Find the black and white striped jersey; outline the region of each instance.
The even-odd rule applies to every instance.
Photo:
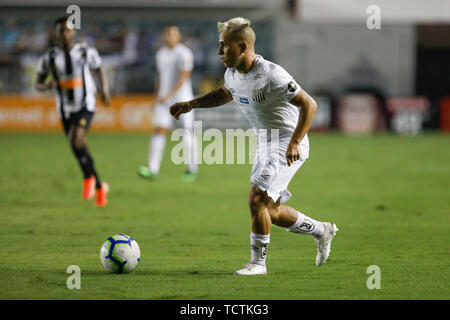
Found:
[[[94,112],[96,108],[96,85],[93,77],[91,73],[91,69],[97,69],[101,67],[102,62],[99,53],[95,48],[89,46],[85,43],[76,43],[67,55],[60,47],[52,47],[39,59],[37,70],[37,74],[47,76],[50,72],[58,85],[56,91],[56,98],[57,106],[60,112],[64,117],[68,118],[70,113],[74,113],[82,110],[86,110]]]

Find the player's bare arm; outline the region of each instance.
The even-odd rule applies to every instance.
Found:
[[[184,70],[180,72],[180,76],[179,79],[173,88],[170,90],[168,94],[162,97],[159,97],[158,100],[159,102],[164,103],[168,101],[183,85],[190,77],[192,72],[188,70]]]
[[[57,87],[57,82],[52,79],[48,81],[47,80],[47,75],[37,75],[37,77],[35,83],[35,89],[38,91],[45,91],[53,89]]]
[[[110,93],[108,84],[106,76],[102,68],[100,66],[100,68],[92,70],[93,71],[93,75],[95,78],[100,87],[100,94],[103,105],[108,106],[110,103]]]
[[[190,112],[193,108],[208,108],[220,106],[229,102],[233,100],[231,92],[224,87],[221,87],[200,97],[186,102],[182,102],[176,103],[170,107],[170,112],[173,117],[178,120],[181,114]]]
[[[159,102],[158,95],[159,90],[160,82],[159,76],[157,76],[155,86],[154,92],[153,94],[154,98],[151,102],[150,105],[150,109],[153,110],[155,106],[155,104]]]
[[[302,109],[300,113],[298,122],[289,144],[286,153],[286,157],[288,166],[290,166],[292,162],[296,161],[300,159],[300,149],[299,145],[303,138],[311,127],[312,121],[317,108],[317,105],[313,98],[304,90],[301,90],[300,93],[291,100],[290,103],[298,107],[301,107]]]

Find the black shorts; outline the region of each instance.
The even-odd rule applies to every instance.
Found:
[[[67,136],[71,127],[74,126],[78,126],[86,129],[87,131],[89,128],[94,115],[94,112],[88,111],[86,110],[82,110],[75,113],[70,113],[70,114],[69,118],[62,117],[62,122],[64,130],[65,135]]]

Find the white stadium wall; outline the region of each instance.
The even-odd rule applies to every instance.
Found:
[[[334,92],[356,84],[382,86],[388,94],[397,94],[406,95],[414,93],[415,67],[415,50],[416,42],[414,25],[383,25],[381,30],[368,30],[365,24],[350,24],[308,23],[300,24],[281,16],[275,20],[276,26],[275,39],[276,50],[275,54],[279,63],[283,65],[298,81],[302,85],[310,90],[325,90]],[[358,68],[365,70],[358,73]]]

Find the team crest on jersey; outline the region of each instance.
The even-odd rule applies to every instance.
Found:
[[[252,100],[255,102],[261,103],[262,102],[265,100],[265,96],[264,91],[265,90],[261,89],[254,88],[252,91]]]
[[[86,126],[87,122],[88,121],[84,118],[81,118],[79,121],[79,125],[83,127]]]

